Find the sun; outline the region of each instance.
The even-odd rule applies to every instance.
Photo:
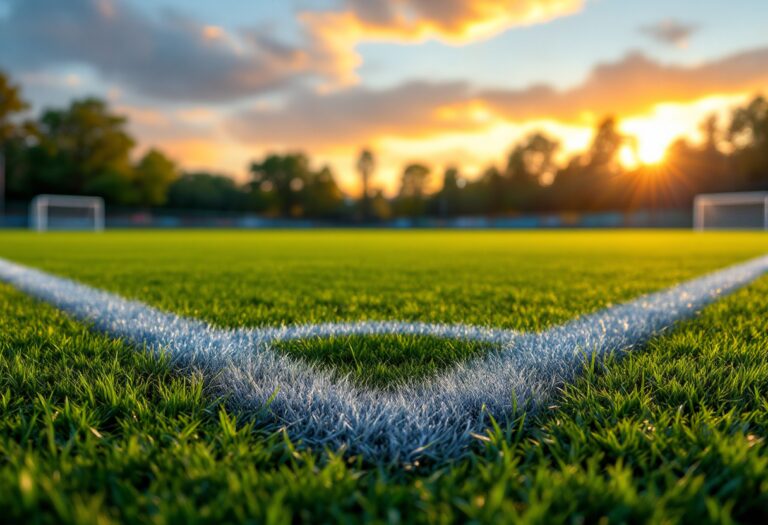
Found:
[[[629,140],[621,147],[618,153],[618,157],[621,164],[628,169],[635,169],[642,165],[657,165],[663,163],[665,159],[667,151],[674,138],[662,130],[658,131],[655,129],[647,129],[640,132],[636,132],[629,136]]]
[[[650,114],[621,119],[619,129],[629,139],[625,147],[629,149],[621,153],[621,161],[626,167],[631,168],[643,165],[657,165],[663,163],[670,145],[680,136],[689,136],[697,129],[700,112],[691,113],[679,105],[671,104],[659,104]]]
[[[668,148],[670,144],[670,140],[666,137],[662,136],[649,135],[638,138],[637,157],[640,163],[648,165],[658,164],[663,162]]]
[[[640,164],[640,161],[637,150],[629,144],[625,144],[619,149],[618,154],[618,158],[620,163],[625,169],[632,170],[638,168]]]

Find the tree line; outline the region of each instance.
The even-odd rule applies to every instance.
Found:
[[[768,189],[768,101],[759,95],[744,106],[735,109],[725,123],[710,115],[702,124],[703,142],[695,145],[681,138],[669,146],[663,163],[628,168],[619,160],[622,149],[637,147],[632,137],[621,134],[614,118],[606,118],[598,124],[588,149],[561,162],[561,144],[543,132],[532,133],[513,146],[502,166],[489,165],[479,177],[466,178],[457,166],[445,168],[440,189],[433,191],[432,171],[427,163],[412,163],[403,168],[397,195],[391,198],[372,186],[376,165],[375,155],[368,148],[361,151],[357,165],[363,195],[355,200],[345,197],[330,167],[313,168],[308,156],[300,152],[269,154],[249,166],[250,179],[243,185],[224,175],[204,172],[184,172],[160,150],[152,147],[136,160],[132,155],[136,142],[127,131],[127,119],[112,112],[105,102],[92,97],[74,101],[66,108],[45,109],[36,119],[23,119],[28,107],[18,86],[0,71],[0,152],[5,160],[7,198],[25,201],[39,193],[99,195],[113,206],[247,212],[276,217],[311,218],[353,221],[378,221],[401,217],[446,217],[568,211],[591,211],[686,208],[697,193]]]

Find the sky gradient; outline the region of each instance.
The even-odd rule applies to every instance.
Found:
[[[355,159],[360,147],[371,147],[379,160],[374,185],[393,191],[403,163],[418,161],[430,164],[438,174],[448,164],[458,164],[469,178],[489,164],[502,161],[512,144],[533,129],[543,129],[561,141],[563,158],[587,145],[596,122],[606,115],[616,115],[622,130],[637,137],[639,153],[624,163],[656,161],[672,139],[682,134],[698,140],[698,124],[709,112],[723,113],[758,92],[768,92],[768,2],[757,0],[714,1],[538,0],[325,0],[267,1],[231,0],[0,0],[0,66],[20,82],[34,110],[68,103],[72,98],[95,94],[129,117],[131,129],[143,148],[158,145],[185,168],[215,170],[245,181],[248,162],[270,151],[304,150],[318,163],[331,163],[344,189],[356,193]]]

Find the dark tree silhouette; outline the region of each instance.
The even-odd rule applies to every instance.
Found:
[[[551,184],[554,180],[557,170],[555,156],[559,148],[559,143],[540,132],[534,132],[526,137],[522,142],[512,149],[509,155],[505,174],[508,186],[508,197],[503,200],[505,207],[520,210],[530,210],[534,208],[541,192],[542,186]]]
[[[280,215],[285,217],[300,216],[304,213],[301,204],[300,192],[306,187],[310,172],[308,158],[302,153],[290,153],[285,155],[271,154],[261,161],[252,163],[251,170],[254,182],[261,191],[269,192],[274,191],[279,205]]]
[[[756,189],[763,189],[768,183],[768,100],[761,96],[757,96],[746,107],[737,109],[733,115],[728,131],[728,139],[731,146],[734,150],[734,163],[737,171],[744,174],[750,187]]]
[[[343,196],[337,185],[330,169],[326,166],[317,172],[311,170],[308,157],[302,153],[290,153],[285,155],[269,154],[260,162],[252,162],[251,169],[253,179],[251,186],[254,191],[270,195],[269,200],[276,205],[279,215],[286,217],[301,217],[306,216],[329,217],[337,215],[343,203]]]
[[[422,164],[414,163],[409,165],[404,169],[401,181],[401,185],[398,197],[398,208],[401,214],[410,217],[416,217],[424,215],[426,207],[425,199],[430,173],[430,169]]]
[[[11,82],[10,78],[0,69],[0,146],[17,135],[19,131],[18,126],[13,120],[14,116],[28,109],[28,104],[22,97],[20,88]]]
[[[173,162],[157,149],[150,149],[141,159],[136,166],[134,172],[134,180],[137,187],[139,203],[148,206],[157,206],[165,204],[169,187],[177,177],[177,168]]]
[[[461,195],[461,181],[458,169],[452,166],[444,170],[443,185],[438,197],[439,216],[446,217],[456,216],[459,212],[459,207]]]
[[[135,142],[126,130],[126,118],[111,113],[103,101],[93,98],[74,101],[68,108],[60,110],[50,109],[45,111],[39,121],[39,143],[31,149],[31,161],[35,167],[30,174],[37,192],[66,193],[82,193],[102,196],[110,202],[124,204],[138,204],[140,195],[132,182],[132,168],[130,154]]]
[[[614,117],[608,117],[601,122],[598,127],[588,153],[588,162],[592,169],[615,171],[619,169],[617,157],[620,149],[628,139],[617,130],[616,121]]]
[[[233,179],[226,176],[199,172],[184,174],[171,183],[168,190],[167,206],[171,208],[181,209],[222,210],[226,211],[244,209],[247,196],[236,184]]]
[[[6,188],[6,159],[7,151],[11,149],[15,152],[19,149],[19,140],[22,134],[22,128],[13,121],[14,117],[28,108],[27,102],[23,100],[20,88],[12,83],[7,75],[0,69],[0,213],[4,212]]]
[[[559,143],[540,132],[534,132],[527,137],[510,152],[505,175],[513,182],[523,185],[538,185],[551,183],[557,170],[555,156],[559,148]]]
[[[361,199],[360,201],[362,220],[367,221],[371,219],[370,183],[375,166],[375,161],[373,153],[368,149],[363,149],[360,153],[357,163],[357,168],[361,181]]]
[[[310,217],[325,218],[339,218],[343,210],[343,194],[336,183],[333,173],[328,166],[324,166],[317,173],[311,173],[306,188],[306,193],[304,196],[304,205],[305,215]]]
[[[678,209],[689,209],[696,193],[768,189],[768,101],[760,95],[734,111],[726,123],[711,115],[702,122],[703,143],[695,145],[681,139],[668,148],[664,162],[654,166],[623,167],[618,156],[622,147],[633,146],[633,138],[622,135],[613,117],[604,118],[597,126],[590,147],[558,168],[559,143],[540,132],[531,133],[512,147],[503,167],[490,166],[474,180],[462,179],[456,166],[444,171],[442,189],[429,195],[430,166],[416,163],[404,167],[398,196],[388,200],[380,190],[373,194],[371,183],[375,162],[371,151],[361,150],[357,165],[363,191],[359,206],[347,205],[330,168],[314,169],[305,153],[270,154],[250,165],[252,180],[243,186],[223,175],[192,173],[177,178],[176,166],[160,150],[151,149],[134,165],[130,159],[135,140],[128,134],[126,118],[113,113],[104,101],[91,98],[73,101],[68,107],[45,110],[36,120],[20,121],[27,106],[18,87],[0,71],[0,150],[7,159],[7,190],[12,199],[27,199],[41,192],[102,195],[112,204],[249,211],[271,216],[306,217],[353,220],[402,216],[414,218],[429,214],[444,217],[463,215],[500,215],[527,212],[567,212]]]

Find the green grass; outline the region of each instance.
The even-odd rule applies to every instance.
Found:
[[[223,401],[209,397],[202,379],[171,369],[170,365],[93,332],[52,309],[0,284],[0,507],[5,521],[18,523],[343,522],[596,522],[764,522],[768,515],[768,316],[768,278],[764,278],[627,356],[587,370],[540,416],[512,422],[478,440],[476,452],[451,464],[432,467],[412,465],[376,466],[334,451],[311,451],[223,409]],[[418,319],[540,329],[582,313],[766,251],[768,240],[760,235],[692,235],[685,233],[532,234],[336,233],[290,233],[256,234],[110,234],[105,236],[0,234],[0,255],[64,274],[176,311],[232,326],[363,318]],[[481,348],[384,337],[295,342],[282,349],[343,373],[374,370],[379,386],[446,366]],[[390,360],[379,371],[378,353]]]
[[[690,232],[581,232],[287,231],[265,232],[178,231],[162,232],[120,231],[103,234],[0,232],[0,255],[153,304],[163,309],[226,326],[250,326],[367,319],[410,320],[469,324],[525,330],[540,330],[590,312],[766,252],[768,240],[763,234],[694,234]],[[344,343],[307,341],[286,346],[291,354],[326,367],[342,367],[340,373],[350,373],[359,383],[383,386],[386,382],[431,376],[435,371],[482,352],[483,348],[452,348],[450,344],[431,344],[418,353],[404,341],[368,339],[387,360],[377,360],[370,350],[358,349],[369,356],[355,363],[343,358],[349,347]]]
[[[103,235],[60,233],[38,235],[27,232],[0,232],[0,256],[23,262],[186,315],[203,318],[225,326],[247,326],[364,319],[387,319],[453,322],[537,331],[593,310],[768,252],[768,238],[761,234],[693,234],[689,232],[565,232],[303,231],[249,232],[167,232],[109,232]]]
[[[309,338],[279,342],[273,347],[278,351],[332,372],[338,377],[349,377],[361,386],[379,389],[393,389],[411,383],[421,381],[463,361],[480,356],[494,349],[493,344],[474,341],[464,341],[422,336],[398,335],[378,335],[374,336],[339,336],[324,338]]]

